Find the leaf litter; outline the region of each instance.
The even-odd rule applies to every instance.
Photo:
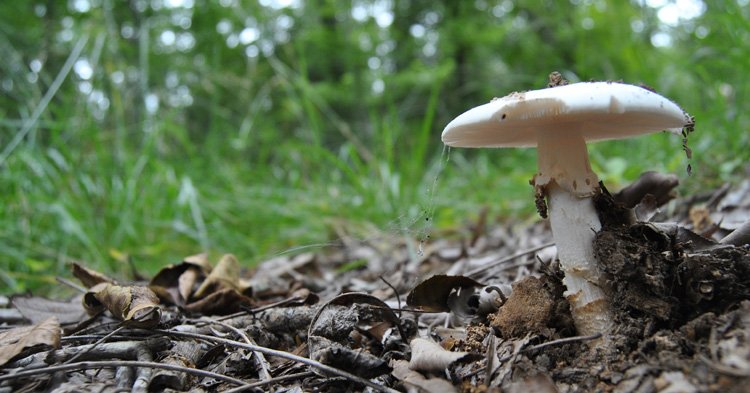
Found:
[[[647,172],[631,186],[596,202],[604,227],[595,239],[599,267],[607,273],[615,302],[614,349],[591,349],[598,336],[576,337],[555,259],[556,253],[547,223],[494,223],[484,209],[476,221],[454,230],[434,231],[429,238],[385,235],[361,239],[347,233],[345,226],[336,226],[337,244],[321,251],[277,256],[247,272],[233,255],[224,255],[215,265],[202,253],[161,269],[148,283],[119,281],[75,263],[71,274],[80,280],[86,292],[70,300],[53,300],[30,296],[13,296],[0,314],[0,391],[197,391],[201,392],[284,391],[589,392],[744,392],[750,379],[750,258],[747,223],[750,216],[750,182],[675,200],[675,176]]]

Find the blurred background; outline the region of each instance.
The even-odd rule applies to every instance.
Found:
[[[690,137],[692,176],[678,136],[658,134],[623,142],[590,144],[592,165],[612,191],[622,187],[646,169],[679,174],[683,196],[747,177],[750,154],[750,83],[750,7],[748,0],[525,1],[495,0],[256,0],[49,0],[0,2],[0,293],[43,288],[73,260],[114,274],[127,275],[129,261],[146,273],[200,251],[234,253],[247,266],[280,253],[319,249],[345,232],[366,237],[373,233],[412,236],[423,241],[440,230],[464,225],[486,207],[494,222],[537,221],[529,179],[536,168],[535,150],[445,150],[439,133],[451,118],[498,95],[544,87],[550,71],[559,70],[569,81],[616,80],[647,85],[675,101],[697,118],[696,132]]]

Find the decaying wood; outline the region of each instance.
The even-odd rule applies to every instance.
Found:
[[[750,243],[750,219],[743,224],[743,225],[731,232],[731,233],[720,240],[719,243],[723,244],[727,244],[737,246],[742,246],[746,245]]]
[[[665,174],[653,171],[649,171],[643,173],[637,180],[613,195],[616,201],[628,208],[634,208],[647,195],[652,195],[655,199],[657,207],[664,204],[675,197],[674,189],[678,186],[679,180],[677,176],[673,174]]]

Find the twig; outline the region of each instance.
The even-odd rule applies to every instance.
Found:
[[[495,334],[490,334],[487,346],[487,350],[485,356],[485,367],[486,371],[485,375],[484,380],[485,385],[489,386],[490,384],[492,374],[494,370],[494,366],[493,362],[496,357]]]
[[[268,385],[284,381],[304,378],[310,376],[315,375],[312,371],[307,371],[303,372],[276,377],[268,380],[251,383],[235,388],[230,389],[223,392],[226,393],[237,393],[246,391],[251,389]]]
[[[144,350],[156,352],[160,352],[166,350],[171,344],[170,338],[160,335],[152,339],[140,340],[117,341],[108,343],[98,344],[95,348],[93,344],[86,344],[78,346],[67,346],[60,349],[43,352],[38,352],[12,362],[6,365],[7,368],[22,368],[26,369],[46,367],[51,364],[66,363],[73,363],[67,360],[84,351],[85,353],[84,357],[78,361],[90,361],[120,359],[123,360],[145,360],[138,357],[140,352]]]
[[[717,362],[713,361],[706,356],[702,354],[698,355],[698,359],[711,368],[721,373],[732,376],[736,377],[745,378],[750,377],[750,371],[746,370],[742,370],[733,368]]]
[[[65,342],[66,341],[82,341],[99,340],[106,335],[99,335],[93,334],[91,335],[73,335],[61,337],[61,341]],[[108,337],[112,339],[123,340],[127,340],[136,339],[143,340],[149,338],[144,336],[133,337],[128,335],[119,335],[115,336]]]
[[[394,293],[396,297],[398,308],[396,309],[400,311],[398,316],[400,320],[401,316],[401,302],[399,294],[395,287],[389,282],[381,275],[379,277],[381,281],[383,281]]]
[[[275,356],[298,362],[320,370],[327,373],[337,375],[372,388],[378,391],[385,392],[395,392],[394,390],[384,386],[376,384],[370,381],[345,371],[326,365],[322,363],[287,352],[254,345],[247,344],[232,340],[217,337],[194,333],[165,330],[154,330],[163,334],[194,338],[221,343],[234,347],[247,349],[260,352],[270,356]]]
[[[598,339],[603,335],[601,333],[597,333],[589,336],[579,336],[563,338],[524,348],[512,354],[503,357],[498,359],[499,363],[505,362],[511,359],[518,354],[535,350],[550,346],[563,344],[580,341],[584,341]],[[477,375],[483,371],[486,371],[487,366],[483,366],[468,374],[467,377]]]
[[[213,319],[213,321],[223,321],[247,315],[252,315],[269,309],[286,306],[287,305],[298,301],[305,300],[297,296],[292,297],[252,309],[248,309]],[[196,323],[196,327],[200,327],[205,326],[210,323],[204,320],[204,321]]]
[[[543,348],[549,346],[565,344],[574,342],[594,340],[602,337],[602,333],[594,333],[596,334],[585,336],[577,336],[558,339],[550,341],[536,345],[528,347],[519,352],[524,352],[531,351]]]
[[[73,361],[78,359],[82,356],[86,354],[97,346],[116,334],[117,333],[124,329],[124,326],[119,326],[114,330],[106,335],[100,338],[99,340],[92,344],[84,350],[78,353],[66,361],[63,362],[63,364],[68,364],[73,363]]]
[[[550,242],[534,247],[530,249],[524,250],[512,255],[498,259],[498,260],[490,262],[467,273],[464,275],[471,277],[483,272],[503,263],[510,261],[517,258],[543,249],[554,245],[554,242]]]
[[[600,338],[602,335],[601,333],[597,333],[592,335],[586,336],[577,336],[558,339],[535,345],[531,346],[522,349],[517,353],[523,353],[532,351],[544,348],[550,346],[572,343],[573,342],[593,340]],[[500,363],[510,360],[516,354],[511,354],[513,355],[508,355],[500,359]]]
[[[87,289],[82,286],[62,277],[55,277],[56,281],[73,289],[74,289],[80,293],[86,293]]]
[[[120,360],[118,361],[90,361],[52,366],[37,369],[21,371],[7,375],[0,376],[0,382],[43,374],[51,374],[57,372],[103,368],[126,367],[142,367],[171,370],[220,380],[242,386],[247,385],[247,382],[239,379],[208,371],[181,366],[170,364],[166,364],[153,362],[135,361]]]
[[[263,354],[257,351],[252,351],[252,355],[256,358],[256,361],[261,370],[260,374],[262,380],[270,380],[272,377],[268,369],[268,363]],[[251,339],[243,332],[235,327],[223,322],[214,320],[206,317],[206,321],[217,324],[226,328],[232,331],[244,340],[247,344],[251,345],[255,345],[252,339]]]
[[[750,220],[748,220],[739,227],[719,241],[720,244],[730,244],[739,247],[743,246],[750,243]]]

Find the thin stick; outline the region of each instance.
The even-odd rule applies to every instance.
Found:
[[[69,336],[60,337],[62,342],[73,341],[85,341],[98,340],[105,336],[105,335],[73,335]],[[138,340],[144,340],[149,337],[144,336],[140,336],[134,337],[127,335],[117,335],[115,336],[111,336],[108,338],[120,340],[126,339],[135,341]]]
[[[162,334],[194,338],[221,343],[234,347],[247,349],[260,352],[270,356],[275,356],[298,362],[320,370],[327,373],[336,375],[364,385],[382,392],[396,392],[394,390],[384,386],[376,384],[370,381],[350,373],[324,364],[311,359],[298,356],[288,352],[276,350],[260,346],[247,344],[233,340],[200,334],[194,333],[165,330],[154,330]]]
[[[86,293],[87,289],[82,286],[62,277],[55,277],[56,281],[78,291],[80,293]]]
[[[394,293],[396,297],[398,308],[395,310],[399,310],[399,314],[398,316],[400,320],[401,316],[401,302],[399,294],[395,287],[389,282],[381,275],[379,277],[381,281],[383,281]]]
[[[750,371],[737,369],[711,360],[710,358],[702,354],[698,354],[698,359],[711,368],[719,372],[730,376],[742,378],[746,378],[750,376]]]
[[[270,380],[272,377],[268,369],[268,363],[262,353],[254,351],[252,353],[261,369],[261,380]],[[205,320],[217,324],[226,328],[232,331],[244,340],[247,344],[252,345],[256,344],[243,332],[235,327],[223,322],[214,320],[207,317]]]
[[[73,361],[78,359],[82,356],[94,349],[94,348],[119,332],[124,329],[124,326],[119,326],[114,330],[106,335],[102,337],[85,350],[79,352],[75,355],[62,364],[69,364],[73,363]]]
[[[276,302],[252,309],[249,309],[238,312],[220,317],[211,320],[216,321],[223,321],[247,315],[253,315],[260,312],[270,309],[278,307],[282,307],[288,304],[303,300],[303,299],[298,296],[295,296],[290,298],[284,299]],[[207,321],[200,321],[200,320],[196,323],[196,327],[200,327],[208,325]]]
[[[585,336],[577,336],[558,339],[550,341],[536,345],[528,347],[519,352],[524,352],[531,351],[543,348],[549,346],[564,344],[581,341],[585,341],[594,340],[599,338],[603,335],[600,333],[594,333],[596,334]]]
[[[603,335],[601,333],[597,333],[592,335],[586,336],[577,336],[558,339],[532,346],[521,349],[518,353],[523,353],[551,346],[565,344],[574,342],[583,341],[594,340],[599,338]],[[516,354],[511,354],[513,355],[508,355],[500,359],[500,363],[510,360]]]
[[[118,360],[120,361],[89,361],[51,366],[37,369],[21,371],[12,374],[0,376],[0,382],[43,374],[50,374],[61,371],[68,371],[92,369],[104,368],[127,367],[142,367],[171,370],[220,380],[242,386],[248,385],[245,381],[224,375],[208,371],[176,365],[151,362]]]
[[[312,371],[303,372],[276,377],[268,380],[251,383],[239,387],[226,390],[222,393],[237,393],[246,391],[251,389],[289,380],[299,379],[315,375]]]
[[[475,269],[464,275],[471,277],[483,272],[503,263],[510,261],[517,258],[543,249],[554,245],[554,242],[549,242],[530,249],[524,250],[512,255],[498,259],[498,260],[491,262]]]

